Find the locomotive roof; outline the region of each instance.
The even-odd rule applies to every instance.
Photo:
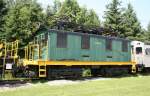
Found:
[[[107,38],[115,40],[119,40],[123,41],[124,40],[130,42],[130,40],[122,38],[115,37],[105,36],[93,34],[85,33],[76,32],[63,30],[51,29],[50,29],[46,32],[55,33],[65,33],[74,35],[78,35],[83,36],[84,35],[92,37],[101,38],[107,39],[105,38]]]

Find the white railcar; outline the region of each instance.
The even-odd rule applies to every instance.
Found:
[[[144,51],[145,49],[144,54],[145,52],[144,57],[143,63],[146,68],[150,68],[150,45],[146,44],[144,46]]]
[[[143,68],[150,68],[150,45],[144,43],[140,41],[133,41],[131,42],[132,50],[131,48],[132,57],[131,55],[133,62],[134,60],[137,64],[138,69],[141,70]]]

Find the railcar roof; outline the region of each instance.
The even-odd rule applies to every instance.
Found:
[[[59,30],[53,29],[49,29],[48,32],[53,32],[51,33],[55,32],[54,33],[56,32],[57,33],[61,32],[59,33],[65,33],[75,35],[81,35],[79,36],[83,35],[87,35],[93,37],[100,38],[102,38],[106,39],[107,38],[115,40],[122,40],[120,41],[126,40],[124,41],[132,42],[130,40],[122,38],[115,37],[105,36],[93,34],[85,33],[75,32],[71,31]]]

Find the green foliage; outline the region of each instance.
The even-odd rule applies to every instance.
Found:
[[[86,8],[82,8],[79,14],[78,13],[77,23],[79,26],[83,26],[85,28],[83,29],[90,30],[91,29],[100,27],[100,21],[98,16],[95,12],[94,10],[87,10]]]
[[[6,17],[5,30],[5,32],[7,40],[8,40],[12,41],[17,39],[21,41],[20,43],[23,45],[27,43],[27,42],[31,37],[32,35],[36,33],[36,31],[40,28],[42,20],[42,14],[43,16],[42,9],[39,4],[34,1],[35,0],[16,0],[14,7],[12,7],[10,8]]]
[[[105,15],[104,19],[105,19],[104,23],[104,27],[108,29],[109,29],[109,28],[113,30],[117,36],[123,38],[127,38],[131,40],[139,40],[144,41],[145,38],[144,38],[142,34],[144,34],[144,29],[143,31],[139,21],[138,20],[138,19],[131,4],[128,4],[127,10],[126,8],[125,11],[121,7],[121,2],[118,0],[114,0],[109,4],[108,4],[106,8],[108,9],[105,11]]]
[[[140,23],[137,18],[136,13],[135,13],[131,4],[128,4],[128,7],[123,14],[123,22],[122,20],[123,28],[122,32],[124,33],[121,34],[122,36],[127,38],[131,40],[138,40],[142,39],[141,34],[142,36],[141,32],[142,34],[142,29],[140,25]]]
[[[147,28],[148,32],[150,32],[150,21]]]
[[[90,77],[91,75],[91,69],[87,68],[83,69],[83,71],[82,76],[85,77]]]
[[[7,7],[14,7],[15,3],[15,0],[5,0],[6,4],[7,2]]]
[[[146,31],[145,29],[145,31],[144,38],[145,36],[144,41],[149,44],[150,44],[150,24],[149,22],[147,29]]]
[[[61,3],[61,2],[57,0],[55,1],[54,2],[54,6],[48,6],[47,11],[47,23],[46,23],[48,27],[62,29],[62,28],[66,30],[75,30],[79,28],[83,27],[88,29],[98,27],[100,26],[100,21],[96,13],[92,10],[87,10],[87,8],[83,8],[79,6],[78,2],[75,0],[65,0],[65,1]]]
[[[148,43],[148,41],[150,45],[150,39],[150,38],[148,38],[150,35],[148,35],[146,30],[143,28],[142,27],[141,32],[138,39],[136,40],[142,41],[146,43]]]
[[[58,13],[60,10],[62,4],[61,3],[59,0],[55,0],[54,3],[54,5],[52,6],[48,6],[46,10],[46,14],[45,18],[46,16],[45,21],[45,26],[48,28],[55,28],[57,26],[57,22],[59,17],[58,18]]]
[[[111,3],[106,6],[106,9],[104,19],[105,19],[104,23],[104,27],[108,29],[111,28],[109,29],[113,29],[113,30],[119,37],[120,32],[121,34],[122,28],[121,24],[122,20],[122,15],[121,11],[122,11],[120,7],[121,6],[121,2],[118,0],[113,0]]]
[[[54,6],[52,7],[53,9],[53,13],[55,14],[60,10],[62,3],[61,4],[60,0],[54,0]]]
[[[65,0],[63,3],[59,13],[58,14],[59,19],[60,23],[63,23],[60,25],[64,26],[65,29],[70,29],[70,30],[77,26],[77,20],[76,22],[77,18],[78,12],[80,12],[80,7],[76,0]]]
[[[5,4],[4,0],[0,0],[0,38],[2,36],[4,32],[4,28],[5,18],[4,18],[7,12],[6,4]]]

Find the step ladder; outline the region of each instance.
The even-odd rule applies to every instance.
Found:
[[[42,78],[46,77],[46,65],[44,64],[39,64],[39,77]]]

